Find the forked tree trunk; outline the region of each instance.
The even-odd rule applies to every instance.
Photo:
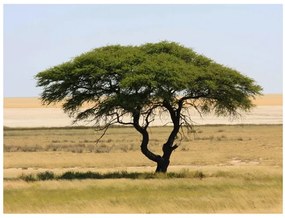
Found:
[[[169,165],[170,161],[169,159],[164,159],[162,156],[159,161],[157,163],[157,167],[155,172],[158,173],[166,173],[167,171],[167,169]]]
[[[158,162],[157,161],[157,165],[156,172],[166,173],[167,171],[167,169],[170,163],[170,157],[172,153],[178,146],[176,145],[173,146],[173,145],[167,143],[163,145],[163,156],[161,157],[160,158]]]
[[[141,150],[141,151],[148,159],[153,161],[157,163],[156,173],[160,172],[162,173],[166,173],[170,162],[170,157],[173,150],[177,148],[177,146],[175,145],[173,146],[167,143],[163,145],[163,156],[157,155],[152,152],[148,149],[149,137],[148,133],[145,129],[141,128],[137,128],[142,135]]]
[[[178,133],[180,128],[180,110],[175,112],[172,108],[168,107],[168,108],[170,112],[173,123],[173,129],[169,136],[168,140],[167,141],[163,146],[162,148],[163,152],[163,155],[157,163],[156,173],[157,172],[167,173],[167,169],[170,163],[170,157],[173,151],[178,147],[176,144],[174,146],[173,144]]]
[[[149,135],[147,131],[147,128],[144,128],[139,125],[139,118],[140,114],[138,113],[137,113],[133,115],[134,121],[134,126],[137,131],[141,133],[142,137],[141,150],[144,155],[149,159],[157,163],[156,173],[166,173],[168,167],[170,163],[170,157],[172,153],[178,146],[173,144],[178,133],[180,128],[180,111],[182,106],[180,106],[178,110],[174,111],[171,107],[170,105],[166,105],[171,115],[172,120],[174,125],[171,133],[167,141],[163,146],[162,148],[163,152],[163,156],[157,155],[155,154],[148,149],[149,137]]]
[[[134,126],[137,131],[142,135],[141,150],[142,153],[149,159],[157,163],[160,162],[161,158],[161,156],[155,154],[148,149],[149,137],[149,135],[146,129],[146,128],[141,127],[139,124],[139,114],[134,114]]]

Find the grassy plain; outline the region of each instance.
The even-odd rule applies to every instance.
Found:
[[[36,174],[40,172],[51,171],[58,174],[68,171],[112,172],[116,171],[139,172],[153,172],[156,166],[143,156],[139,151],[140,135],[131,128],[111,128],[100,142],[95,144],[100,134],[89,128],[72,128],[4,129],[4,213],[11,213],[282,213],[282,125],[263,125],[217,126],[198,126],[189,133],[185,133],[183,140],[178,139],[179,147],[172,155],[169,172],[177,172],[186,171],[190,173],[198,170],[204,174],[205,178],[172,178],[132,179],[75,180],[69,181],[61,180],[26,182],[18,178],[22,175]],[[161,146],[172,128],[168,127],[152,127],[150,133],[150,149],[157,153],[161,153]]]

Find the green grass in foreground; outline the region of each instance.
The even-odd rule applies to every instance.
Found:
[[[54,180],[30,182],[25,182],[21,180],[11,181],[5,181],[6,185],[10,189],[4,189],[4,212],[7,213],[282,213],[282,175],[261,173],[260,174],[239,172],[230,172],[218,171],[214,173],[206,175],[204,179],[190,178],[180,178],[162,179],[157,177],[152,179],[102,179],[98,180],[94,179],[78,180]],[[195,171],[187,173],[194,175]]]

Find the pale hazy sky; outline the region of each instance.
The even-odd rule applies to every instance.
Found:
[[[233,68],[255,79],[264,89],[264,93],[282,93],[282,5],[164,5],[17,5],[4,5],[4,97],[18,97],[39,96],[41,89],[36,87],[34,75],[43,70],[68,60],[82,53],[101,46],[113,44],[128,44],[137,45],[149,42],[158,42],[162,40],[166,40],[178,42],[220,63]]]

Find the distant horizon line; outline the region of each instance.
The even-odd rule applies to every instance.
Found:
[[[40,98],[40,96],[3,96],[3,98]],[[265,93],[260,96],[265,95],[283,95],[283,93]]]

